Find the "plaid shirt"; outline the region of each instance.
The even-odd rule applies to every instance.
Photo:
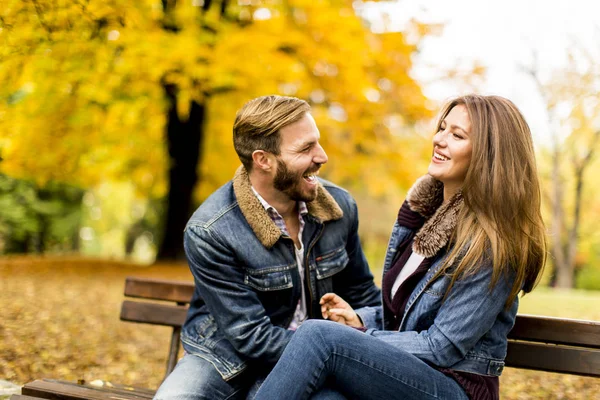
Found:
[[[294,246],[298,269],[301,280],[302,287],[304,287],[304,268],[303,264],[304,260],[304,249],[302,241],[302,235],[305,223],[302,215],[308,214],[308,210],[305,202],[301,201],[298,201],[298,213],[299,223],[298,238],[302,246],[299,250]],[[285,236],[291,237],[283,218],[273,206],[272,206],[252,187],[253,192],[267,212],[272,220]],[[295,312],[294,317],[288,329],[295,330],[307,317],[307,309],[305,291],[302,289],[302,295]]]
[[[265,209],[272,220],[281,231],[284,234],[289,237],[291,236],[288,231],[283,218],[274,207],[269,204],[256,190],[252,187],[254,193],[262,205]],[[305,223],[302,216],[309,213],[305,202],[301,201],[298,201],[299,221],[299,225],[298,238],[302,239],[302,234]]]

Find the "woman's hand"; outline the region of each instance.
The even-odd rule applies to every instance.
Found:
[[[320,298],[321,310],[323,318],[346,325],[354,327],[363,327],[363,324],[359,317],[349,304],[339,296],[334,293],[327,293]]]

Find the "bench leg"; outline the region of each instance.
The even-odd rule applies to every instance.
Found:
[[[172,372],[176,365],[178,360],[179,347],[181,342],[180,338],[181,328],[179,327],[174,327],[173,330],[170,345],[169,354],[167,362],[166,374],[163,380]]]

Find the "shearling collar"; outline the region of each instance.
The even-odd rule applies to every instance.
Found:
[[[233,180],[233,189],[241,211],[247,221],[257,237],[265,247],[270,248],[275,244],[282,234],[280,230],[271,219],[262,205],[252,191],[252,188],[247,171],[243,166],[240,166],[235,173]],[[314,201],[307,203],[308,213],[321,222],[337,220],[343,218],[343,211],[331,195],[324,188],[320,182],[318,182],[317,196]]]
[[[412,247],[413,251],[428,258],[433,256],[441,249],[446,246],[456,226],[458,215],[462,208],[464,203],[461,190],[457,193],[447,202],[443,204],[443,183],[429,175],[425,175],[417,180],[408,192],[407,199],[410,209],[426,218],[426,222],[419,230],[415,236]]]

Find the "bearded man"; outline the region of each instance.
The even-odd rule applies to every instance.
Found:
[[[195,280],[195,290],[181,335],[185,354],[156,394],[156,399],[230,399],[251,397],[278,359],[297,327],[307,318],[321,318],[319,300],[325,293],[334,292],[346,299],[354,309],[380,305],[380,292],[374,283],[359,241],[356,203],[347,191],[317,177],[321,166],[329,160],[319,142],[320,134],[306,102],[293,97],[265,96],[250,101],[238,111],[233,128],[234,147],[242,163],[232,180],[213,193],[197,210],[186,225],[184,243],[189,265]],[[331,396],[326,388],[316,398]]]

